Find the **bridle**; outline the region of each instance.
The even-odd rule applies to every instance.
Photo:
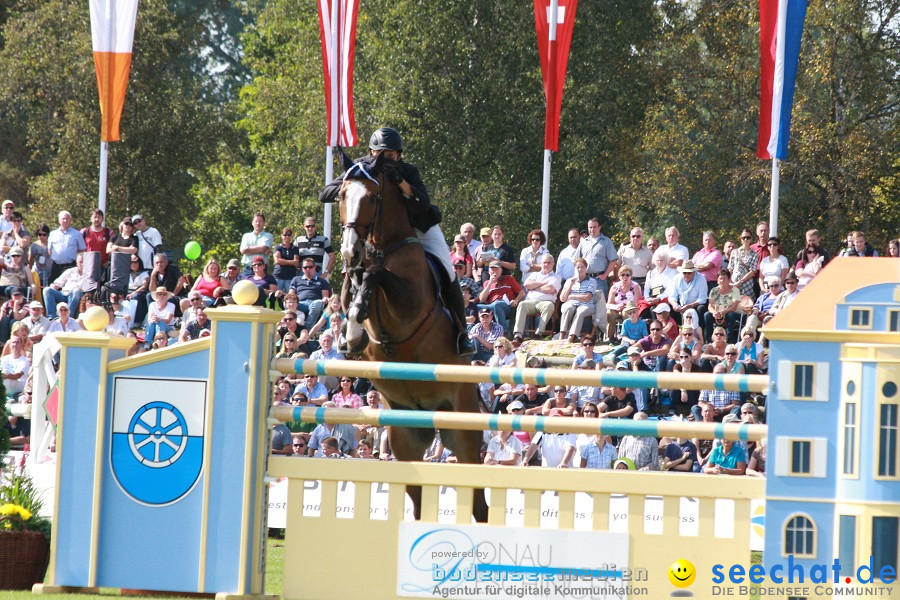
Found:
[[[376,186],[375,194],[368,194],[369,201],[375,203],[375,213],[371,222],[362,231],[360,225],[355,221],[348,221],[341,226],[343,231],[351,229],[356,232],[358,238],[364,241],[367,257],[384,255],[370,240],[381,239],[383,231],[383,224],[381,218],[384,203],[382,191],[384,174],[380,174],[377,178],[372,176],[363,163],[356,163],[344,173],[345,181],[350,174],[360,173],[367,179],[373,182]],[[344,202],[344,197],[341,193],[340,202]],[[377,223],[378,231],[373,233]]]

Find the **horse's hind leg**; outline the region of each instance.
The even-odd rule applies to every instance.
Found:
[[[392,454],[398,459],[403,461],[418,462],[422,461],[426,450],[434,442],[435,434],[434,429],[416,428],[397,428],[391,427],[388,432]],[[414,519],[419,520],[421,516],[421,486],[407,486],[407,492],[413,504],[414,510]]]

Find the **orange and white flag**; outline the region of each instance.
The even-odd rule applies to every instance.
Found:
[[[120,123],[131,65],[132,48],[138,0],[90,0],[90,6],[93,53],[97,79],[102,120],[101,133],[101,142],[120,141]]]

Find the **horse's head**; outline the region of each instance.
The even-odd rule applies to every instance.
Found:
[[[342,226],[341,254],[344,262],[350,268],[358,267],[362,261],[364,245],[375,225],[380,209],[382,189],[384,182],[382,171],[384,158],[381,154],[371,163],[354,163],[342,153],[342,163],[345,170],[344,181],[339,196],[340,215]]]

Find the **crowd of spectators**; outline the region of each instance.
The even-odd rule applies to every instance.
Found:
[[[584,228],[567,231],[567,245],[553,256],[543,231],[531,230],[519,254],[507,243],[501,225],[483,228],[466,223],[448,246],[465,301],[470,336],[477,349],[473,363],[502,367],[517,365],[516,350],[529,338],[575,343],[572,368],[734,373],[766,373],[767,359],[764,324],[792,301],[832,258],[816,230],[806,232],[806,243],[791,260],[765,222],[720,245],[713,232],[704,232],[698,250],[690,252],[676,227],[666,227],[662,241],[635,226],[619,244],[603,234],[599,220],[591,219]],[[34,239],[10,200],[2,204],[0,266],[2,372],[10,397],[27,396],[30,347],[48,333],[80,330],[79,316],[90,306],[101,304],[109,312],[109,331],[137,338],[132,353],[154,350],[209,335],[207,308],[230,303],[230,289],[241,279],[251,280],[259,290],[258,303],[282,312],[275,343],[276,356],[342,360],[344,310],[329,282],[336,254],[312,216],[304,220],[302,236],[282,227],[279,244],[267,230],[264,213],[251,215],[251,230],[240,238],[239,255],[223,261],[208,259],[196,277],[181,271],[166,252],[162,234],[137,213],[109,229],[100,210],[93,211],[89,225],[77,230],[68,211],[59,212],[57,229],[39,223]],[[741,443],[710,444],[688,440],[611,439],[601,436],[528,435],[521,432],[485,432],[485,461],[491,464],[544,464],[549,466],[663,468],[728,473],[764,463],[765,453]],[[757,419],[764,399],[730,392],[576,386],[478,385],[487,411],[593,418],[644,418],[648,415],[698,420]],[[296,423],[274,427],[272,451],[283,454],[392,458],[384,430],[359,426],[312,426]],[[273,403],[379,409],[382,400],[367,380],[285,377],[275,383]],[[878,256],[861,232],[852,232],[835,256]],[[453,460],[452,449],[442,448],[439,436],[426,454],[429,460]],[[897,257],[897,242],[891,241],[886,254]]]

